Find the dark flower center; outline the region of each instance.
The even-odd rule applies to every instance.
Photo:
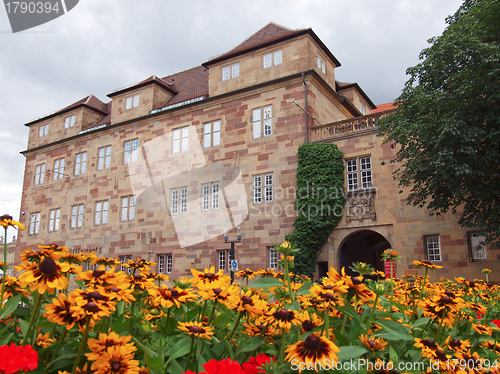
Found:
[[[313,350],[318,350],[321,345],[321,340],[319,337],[313,336],[308,336],[305,340],[305,344],[308,349]]]
[[[326,299],[333,301],[337,300],[336,299],[335,295],[331,294],[333,293],[328,292],[323,295]]]
[[[84,305],[84,309],[91,312],[97,311],[99,308],[97,304],[95,302],[91,301],[90,302],[89,301],[85,307]]]
[[[139,274],[134,274],[133,279],[134,277],[134,281],[138,281],[142,280],[142,276]]]
[[[454,339],[450,341],[450,346],[453,347],[460,347],[461,345],[461,344],[460,340],[456,339]]]
[[[436,355],[438,358],[439,359],[443,361],[446,361],[447,359],[445,352],[442,350],[436,350]]]
[[[114,292],[119,292],[120,290],[120,289],[116,287],[113,287],[109,288],[109,291]]]
[[[220,288],[217,288],[213,289],[213,292],[217,295],[219,295],[222,291],[222,289]]]
[[[451,298],[455,298],[456,297],[454,293],[451,291],[447,290],[446,292],[445,290],[445,295],[446,295]]]
[[[93,277],[98,278],[106,273],[104,272],[106,271],[98,270],[94,270],[92,274]]]
[[[293,312],[283,309],[276,313],[275,314],[275,318],[279,320],[286,321],[293,319]]]
[[[214,280],[215,278],[215,274],[211,273],[207,273],[203,276],[207,279],[210,280]]]
[[[302,322],[302,328],[307,332],[311,331],[315,327],[313,323],[309,320],[307,320]]]
[[[122,366],[120,362],[114,361],[110,364],[111,371],[115,372],[115,373],[120,371],[120,370]]]
[[[1,216],[0,219],[1,220],[12,220],[12,216],[8,215],[9,214],[5,214]]]
[[[41,262],[39,266],[40,271],[45,274],[47,275],[51,275],[57,273],[58,270],[57,265],[53,259],[49,257],[48,257],[41,261]]]
[[[424,339],[423,341],[422,339],[422,344],[432,349],[436,349],[437,347],[435,343],[432,339]]]
[[[421,262],[424,264],[429,265],[433,265],[433,263],[429,260],[425,260]]]
[[[88,298],[90,299],[99,300],[106,300],[107,302],[107,297],[103,295],[102,295],[97,291],[93,291],[88,294]]]
[[[204,331],[203,329],[198,326],[190,326],[189,329],[190,332],[197,334],[203,333]]]
[[[363,282],[356,277],[354,277],[352,278],[352,282],[354,285],[358,285],[362,283]]]
[[[324,289],[329,290],[335,289],[334,288],[334,286],[332,285],[328,285],[324,286]]]
[[[440,303],[445,304],[452,304],[453,302],[453,300],[448,296],[443,296],[442,298],[441,296]]]
[[[253,301],[250,297],[246,296],[245,296],[241,297],[241,298],[243,305],[253,305]]]
[[[267,327],[264,325],[260,324],[255,326],[261,331],[262,331]]]
[[[171,289],[170,292],[171,292],[171,296],[174,297],[174,298],[179,296],[179,292],[177,290],[173,289]]]
[[[373,349],[376,345],[375,341],[371,340],[368,340],[367,342],[371,349]]]

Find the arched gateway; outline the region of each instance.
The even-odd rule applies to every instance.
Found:
[[[364,262],[373,266],[377,270],[384,271],[384,263],[382,259],[382,253],[387,249],[391,248],[390,244],[384,236],[372,230],[360,230],[351,234],[344,239],[339,247],[339,256],[340,268],[345,267],[346,273],[350,275],[359,275],[353,272],[350,268],[354,262]]]

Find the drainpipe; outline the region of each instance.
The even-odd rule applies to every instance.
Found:
[[[307,87],[304,76],[304,72],[301,73],[304,86],[305,98],[305,107],[306,117],[305,115],[306,121],[305,123],[306,127],[306,138],[305,142],[308,143],[309,143],[309,136],[308,117],[309,117],[308,112],[308,92]]]

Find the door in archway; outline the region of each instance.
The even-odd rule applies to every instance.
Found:
[[[351,234],[344,240],[339,249],[340,262],[341,268],[344,267],[348,275],[359,275],[353,272],[350,268],[354,262],[362,262],[370,264],[376,269],[374,270],[384,271],[384,263],[382,259],[382,253],[387,249],[391,248],[390,243],[380,234],[371,230],[361,230]]]

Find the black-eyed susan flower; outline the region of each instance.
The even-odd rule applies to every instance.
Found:
[[[70,309],[73,317],[90,317],[96,320],[106,316],[109,316],[115,309],[116,302],[112,301],[110,297],[95,290],[89,289],[85,291],[84,290],[76,289],[70,294],[68,298],[71,303]]]
[[[26,290],[17,278],[8,276],[6,274],[5,279],[3,299],[2,301],[6,300],[18,294],[21,294],[25,296],[27,296],[31,293],[27,290]],[[0,261],[0,269],[2,265]]]
[[[241,277],[243,280],[248,279],[254,279],[255,277],[255,272],[247,268],[247,269],[236,272],[235,275],[237,277]]]
[[[201,272],[195,269],[191,269],[191,272],[194,278],[191,280],[193,287],[197,287],[201,283],[203,284],[212,283],[214,287],[218,287],[222,288],[226,286],[229,286],[230,282],[230,276],[224,275],[222,269],[215,273],[214,265],[209,268],[205,268],[203,272]]]
[[[434,264],[434,263],[428,260],[421,261],[413,260],[413,264],[418,268],[423,267],[434,270],[435,269],[441,269],[442,267],[442,266]]]
[[[236,309],[242,312],[246,312],[252,316],[252,317],[256,317],[264,314],[267,305],[265,301],[261,299],[258,295],[252,295],[252,290],[244,291],[242,290],[241,294],[239,295],[239,299],[236,305],[232,305],[228,308],[232,309]]]
[[[84,281],[87,287],[92,287],[96,285],[107,286],[112,286],[116,285],[127,284],[127,279],[126,275],[122,272],[115,272],[113,269],[106,271],[104,265],[100,265],[98,269],[80,272],[79,276],[74,279]]]
[[[216,300],[221,303],[229,307],[232,305],[236,305],[239,301],[239,289],[237,285],[233,284],[231,286],[223,288],[218,287],[214,288],[210,285],[206,285],[199,284],[199,288],[198,292],[199,296],[201,296],[203,300]]]
[[[302,331],[305,332],[309,332],[313,330],[313,329],[322,325],[323,325],[323,320],[315,313],[311,313],[311,314],[306,310],[305,310],[300,313],[299,317],[298,317],[301,322]]]
[[[492,336],[492,328],[489,327],[484,325],[472,323],[472,324],[471,328],[480,334],[482,334]]]
[[[186,332],[190,335],[211,340],[211,335],[213,335],[213,327],[204,325],[203,323],[194,321],[195,322],[178,322],[178,329]]]
[[[107,334],[103,333],[99,333],[98,339],[89,338],[87,342],[88,347],[90,348],[91,352],[86,354],[88,360],[93,361],[97,361],[104,351],[108,350],[109,347],[120,346],[120,351],[123,353],[132,353],[136,351],[136,348],[133,343],[129,343],[132,338],[132,335],[122,336],[119,335],[115,332],[111,331]]]
[[[465,352],[469,349],[471,345],[469,340],[465,340],[453,339],[450,337],[448,337],[443,344],[443,346],[444,346],[451,350],[456,352],[460,351]]]
[[[25,228],[23,224],[14,220],[13,220],[12,216],[5,214],[1,216],[0,217],[0,225],[4,227],[6,230],[10,225],[10,227],[14,227],[16,229],[24,230]]]
[[[160,287],[152,287],[147,289],[150,296],[149,299],[151,305],[159,307],[170,308],[175,305],[178,307],[187,302],[194,300],[196,296],[195,294],[191,292],[191,289],[182,289],[176,286],[170,287],[163,285]]]
[[[134,354],[129,352],[124,346],[111,346],[106,349],[92,365],[91,368],[96,374],[139,374],[139,361],[134,359]]]
[[[388,342],[385,341],[381,338],[375,338],[374,336],[360,335],[359,339],[363,344],[366,347],[371,351],[373,352],[383,350],[387,346]]]
[[[56,289],[61,290],[66,289],[69,284],[69,281],[65,273],[68,273],[71,269],[70,264],[62,263],[55,260],[52,255],[43,259],[38,263],[34,262],[24,267],[25,272],[20,275],[19,279],[23,284],[30,285],[30,290],[32,291],[36,290],[41,294],[46,292],[51,293]]]
[[[50,345],[56,341],[56,339],[50,338],[50,333],[48,332],[44,334],[40,333],[39,333],[35,341],[35,345],[45,348],[49,347]]]
[[[67,330],[70,330],[75,324],[78,324],[80,331],[83,331],[87,320],[85,316],[81,315],[75,316],[71,315],[74,313],[70,310],[71,304],[67,297],[65,293],[60,293],[57,298],[52,298],[52,304],[47,304],[45,307],[47,311],[43,314],[47,319],[52,322],[61,325],[65,325]]]
[[[267,321],[278,328],[283,329],[286,331],[290,330],[292,325],[300,325],[299,315],[296,311],[279,307],[273,307],[267,314],[268,316]]]
[[[321,337],[310,335],[303,340],[289,346],[286,350],[287,355],[285,359],[287,362],[295,359],[300,363],[304,363],[306,367],[315,367],[315,363],[320,362],[327,362],[334,363],[338,362],[338,358],[337,353],[340,352],[339,348],[330,340],[324,337]],[[298,365],[299,373],[301,372],[301,365]]]

